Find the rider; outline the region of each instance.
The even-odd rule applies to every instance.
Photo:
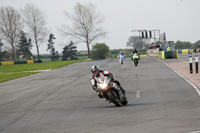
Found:
[[[131,52],[131,58],[132,56],[131,60],[133,60],[133,57],[134,53],[138,54],[139,60],[140,60],[139,52],[138,52],[136,48]]]
[[[120,58],[125,59],[125,56],[123,52],[120,52],[120,55],[118,56],[119,58],[120,60]]]
[[[112,81],[118,85],[119,85],[120,88],[123,94],[124,93],[125,95],[125,91],[120,84],[120,83],[119,81],[114,79],[113,74],[105,70],[101,70],[99,66],[97,65],[93,65],[91,69],[92,75],[91,81],[92,85],[92,87],[98,94],[99,98],[103,98],[102,94],[101,94],[97,85],[97,83],[100,83],[100,81],[104,81],[104,80],[106,77],[111,79],[111,81]]]

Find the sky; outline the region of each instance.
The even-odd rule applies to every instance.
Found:
[[[54,34],[56,38],[55,43],[55,49],[61,54],[64,46],[70,42],[69,38],[63,37],[57,28],[61,28],[62,24],[71,23],[65,18],[64,11],[72,13],[74,7],[78,2],[81,4],[87,4],[91,3],[95,5],[97,10],[105,17],[105,21],[102,25],[103,29],[108,33],[106,37],[102,39],[96,40],[92,45],[96,43],[104,43],[109,46],[110,49],[120,49],[131,48],[126,45],[130,36],[137,36],[140,32],[132,32],[132,30],[160,30],[160,33],[166,33],[166,41],[189,41],[193,43],[200,40],[200,0],[0,0],[0,7],[5,6],[11,6],[17,9],[23,8],[26,3],[33,3],[37,5],[46,15],[47,27],[50,28],[50,32]],[[47,42],[44,42],[40,47],[40,54],[49,54],[49,51],[46,51],[47,47]],[[77,44],[77,51],[87,50],[86,43]],[[32,53],[36,54],[36,50],[35,45],[32,49]]]

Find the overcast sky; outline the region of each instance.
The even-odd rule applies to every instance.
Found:
[[[166,39],[169,41],[189,41],[193,43],[200,40],[200,0],[0,0],[0,7],[5,6],[11,6],[17,9],[21,8],[27,3],[32,3],[37,4],[42,11],[46,13],[47,19],[47,24],[51,31],[56,37],[55,44],[56,49],[61,53],[65,44],[71,41],[66,38],[61,37],[61,34],[57,31],[57,27],[61,27],[62,24],[68,23],[64,15],[64,10],[68,12],[72,12],[73,8],[78,1],[81,4],[86,4],[91,3],[96,5],[97,9],[105,18],[105,22],[103,23],[103,27],[108,33],[106,38],[95,41],[101,43],[105,43],[112,49],[127,48],[126,44],[130,36],[139,35],[135,32],[131,32],[131,30],[142,30],[140,29],[152,30],[159,29],[161,33],[166,33]],[[39,53],[50,53],[46,51],[47,47],[47,42],[45,42],[41,48]],[[86,44],[78,44],[77,47],[78,50],[87,50]],[[36,49],[34,46],[32,51],[35,55]]]

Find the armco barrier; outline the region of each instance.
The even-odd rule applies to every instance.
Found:
[[[34,60],[27,60],[27,64],[35,63],[34,62]]]
[[[193,53],[195,51],[193,49],[189,49],[188,51],[189,53]]]
[[[101,58],[92,58],[92,60],[101,60]]]
[[[42,63],[42,60],[34,60],[34,63]]]
[[[1,62],[1,65],[13,65],[14,63],[14,61],[9,61],[5,62]]]
[[[37,61],[32,60],[28,60],[26,61],[12,61],[0,62],[0,65],[9,65],[20,64],[24,64],[37,63],[41,63],[42,61],[43,60]]]
[[[189,50],[188,49],[184,49],[183,48],[182,53],[189,53]]]
[[[91,59],[85,59],[83,60],[89,61],[93,60]]]
[[[144,55],[140,55],[140,57],[146,57],[148,55],[146,54],[142,54]]]
[[[179,49],[178,52],[178,54],[182,54],[182,50]]]
[[[157,53],[157,57],[160,59],[164,60],[165,58],[164,51],[158,51]]]
[[[184,53],[182,54],[187,53],[193,53],[195,51],[193,49],[179,49],[178,52],[178,54],[181,54]],[[198,52],[198,48],[196,51],[197,52]]]
[[[26,64],[28,62],[26,61],[15,61],[14,64]]]

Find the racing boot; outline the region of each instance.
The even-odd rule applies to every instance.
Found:
[[[120,88],[123,94],[125,94],[125,90],[120,86]]]
[[[100,91],[96,92],[98,93],[99,98],[104,98],[101,92]]]

